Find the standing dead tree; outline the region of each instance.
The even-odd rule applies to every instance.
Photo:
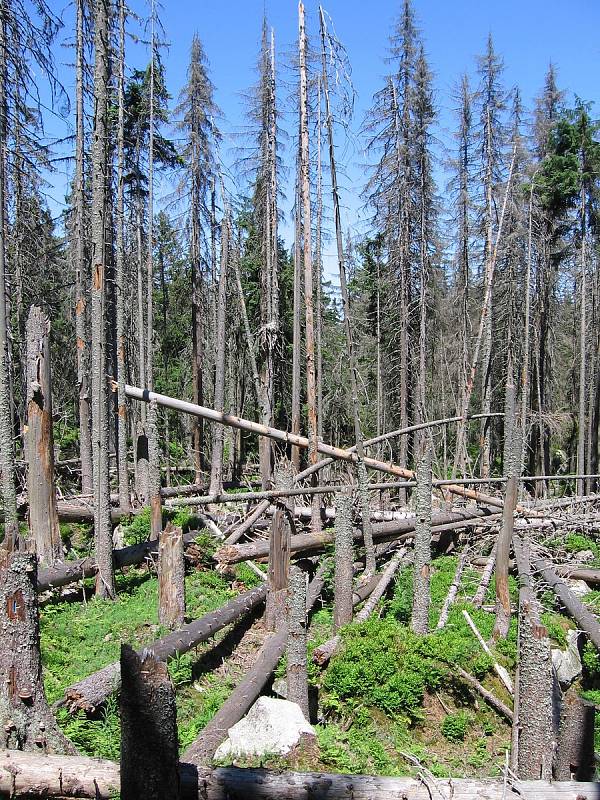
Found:
[[[424,455],[420,460],[417,469],[417,489],[416,518],[414,548],[414,573],[413,604],[411,622],[411,626],[414,632],[420,634],[427,634],[429,630],[431,551],[432,515],[431,474],[431,448],[426,448]]]
[[[24,436],[27,465],[27,480],[29,504],[29,526],[31,540],[40,561],[45,564],[52,565],[63,557],[56,500],[56,491],[54,477],[54,451],[49,331],[51,323],[38,306],[31,306],[27,322],[27,419]]]
[[[306,597],[307,577],[304,571],[295,565],[290,572],[288,599],[287,683],[287,699],[298,704],[307,720],[309,719],[309,707],[307,665],[307,624]]]
[[[265,619],[267,628],[272,631],[276,630],[285,620],[286,603],[289,581],[290,559],[290,545],[293,521],[292,513],[288,503],[283,498],[276,506],[272,522],[269,544],[268,591]],[[291,465],[282,462],[278,468],[276,476],[277,487],[285,490],[291,487],[292,479]]]
[[[3,552],[0,556],[0,724],[5,747],[42,753],[75,754],[76,750],[59,728],[48,705],[43,688],[36,581],[37,577],[37,568],[35,556],[18,554],[10,555]]]
[[[157,800],[164,798],[179,800],[180,788],[175,692],[165,663],[157,659],[150,650],[141,657],[127,644],[121,644],[121,672],[123,688],[120,705],[121,719],[121,770],[120,797],[124,800],[138,800],[142,798]]]
[[[158,561],[158,586],[159,622],[168,628],[176,628],[181,626],[184,621],[186,604],[185,597],[185,573],[184,548],[182,528],[172,526],[170,522],[159,536]]]
[[[351,621],[352,615],[353,549],[353,538],[351,513],[352,509],[351,495],[347,492],[338,494],[337,503],[337,512],[335,530],[335,563],[334,586],[334,631]]]

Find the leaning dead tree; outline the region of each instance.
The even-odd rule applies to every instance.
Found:
[[[49,337],[50,323],[39,307],[31,306],[27,322],[27,419],[24,436],[27,465],[27,484],[29,504],[29,520],[30,538],[40,561],[50,566],[63,557],[57,508],[54,474],[54,447],[52,413],[52,398]]]

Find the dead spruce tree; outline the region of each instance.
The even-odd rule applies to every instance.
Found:
[[[417,466],[416,511],[414,550],[413,607],[412,609],[411,626],[414,632],[420,634],[427,634],[429,629],[430,585],[431,559],[432,490],[431,466],[432,458],[431,449],[427,447]]]
[[[37,595],[37,563],[34,555],[0,553],[0,728],[3,733],[3,746],[7,748],[46,753],[75,754],[76,750],[60,730],[48,705],[43,688]]]
[[[308,676],[307,678],[307,614],[306,610],[307,596],[307,574],[300,568],[294,565],[290,571],[287,610],[288,637],[287,646],[287,699],[298,704],[307,720],[309,719]]]
[[[107,357],[106,322],[107,293],[106,286],[106,267],[105,218],[107,203],[108,161],[107,145],[108,137],[108,87],[110,74],[109,53],[109,0],[94,0],[94,88],[95,104],[92,149],[92,192],[91,225],[92,242],[91,263],[92,308],[91,323],[92,342],[91,351],[92,383],[92,434],[94,477],[94,536],[95,552],[98,569],[96,581],[96,594],[101,597],[115,597],[114,571],[112,556],[112,531],[110,511],[109,472],[109,410],[106,375]]]
[[[269,541],[268,588],[265,616],[266,627],[270,630],[275,631],[285,622],[286,601],[288,594],[290,567],[290,545],[293,523],[293,513],[290,502],[285,498],[279,498],[276,503],[271,525],[271,532]],[[282,460],[277,468],[275,479],[275,487],[285,492],[291,490],[293,485],[293,474],[291,464]]]
[[[180,782],[176,714],[175,691],[169,675],[166,663],[157,659],[151,651],[146,651],[141,658],[129,645],[123,644],[121,648],[121,676],[122,686],[120,696],[121,730],[121,776],[120,797],[124,800],[162,800],[167,799],[180,800]]]
[[[32,306],[29,313],[26,330],[27,348],[27,366],[26,425],[24,431],[24,436],[27,465],[27,485],[28,489],[30,542],[42,563],[50,567],[63,557],[56,500],[56,490],[54,476],[54,444],[52,414],[52,398],[50,352],[50,322],[39,307]]]
[[[353,558],[352,505],[352,497],[349,489],[336,495],[335,550],[334,588],[334,613],[333,617],[334,631],[350,622],[352,618]]]
[[[180,627],[184,622],[186,606],[185,589],[185,567],[183,534],[181,528],[168,523],[164,530],[159,535],[158,562],[158,588],[159,622],[166,627],[172,629]]]

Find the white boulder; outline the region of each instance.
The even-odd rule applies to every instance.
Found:
[[[269,754],[286,755],[297,745],[303,736],[315,736],[315,730],[306,720],[299,706],[295,703],[285,700],[263,696],[259,698],[242,720],[229,729],[227,738],[216,751],[214,758],[219,761],[245,757],[264,756]]]
[[[552,649],[552,661],[560,685],[564,688],[568,687],[577,678],[582,674],[582,663],[579,648],[579,640],[581,636],[581,632],[576,630],[570,630],[567,634],[567,650]]]

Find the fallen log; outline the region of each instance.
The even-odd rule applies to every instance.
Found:
[[[553,568],[557,575],[561,578],[576,580],[580,580],[593,585],[600,585],[600,569],[589,568],[582,565],[554,564]],[[485,567],[489,565],[489,558],[483,557],[477,557],[471,560],[472,565]],[[516,562],[513,560],[509,560],[509,567],[512,571],[516,571]]]
[[[232,599],[220,608],[207,614],[175,631],[143,647],[138,652],[141,658],[144,651],[150,649],[159,660],[163,661],[178,654],[183,654],[210,638],[218,631],[248,613],[265,600],[266,594],[266,583]],[[67,688],[59,705],[66,705],[71,711],[80,710],[91,713],[104,702],[114,692],[120,689],[121,678],[119,662],[114,662]]]
[[[260,540],[247,543],[232,545],[225,544],[216,552],[214,557],[218,562],[231,564],[246,560],[254,560],[268,556],[269,546],[267,541]],[[432,533],[440,533],[451,525],[457,528],[490,515],[489,509],[475,508],[440,513],[432,516]],[[382,523],[373,526],[373,537],[376,542],[392,540],[403,541],[414,536],[415,517],[404,520]],[[305,553],[316,553],[334,541],[332,532],[323,531],[319,533],[299,534],[291,537],[290,554]],[[353,535],[355,541],[362,541],[362,531],[355,529]]]
[[[454,665],[453,667],[456,671],[458,676],[473,689],[478,692],[483,699],[493,708],[501,714],[508,722],[512,724],[514,716],[513,711],[501,701],[491,692],[484,687],[476,678],[459,666]]]
[[[277,632],[269,635],[257,656],[255,662],[229,697],[183,755],[185,761],[200,766],[210,762],[217,748],[226,737],[228,730],[244,716],[256,700],[275,669],[286,648],[288,632],[287,625],[283,624]],[[311,609],[322,591],[327,564],[323,563],[308,587],[307,598],[307,610]]]
[[[39,570],[37,586],[38,592],[63,586],[81,579],[94,576],[97,571],[97,565],[94,556],[64,562],[53,567]],[[139,544],[113,550],[113,558],[115,569],[140,564],[148,558],[155,557],[158,552],[158,540],[152,540]],[[184,545],[192,544],[199,535],[199,531],[190,531],[183,536]]]
[[[425,779],[319,773],[279,772],[262,769],[243,769],[234,767],[200,768],[180,762],[181,800],[230,800],[234,798],[253,798],[257,800],[345,800],[431,800],[432,796],[450,797],[454,800],[505,800],[513,795],[510,785],[501,780],[451,779],[437,779],[432,787]],[[31,797],[80,798],[87,800],[110,800],[120,791],[120,769],[118,764],[107,760],[76,756],[46,756],[3,749],[0,753],[0,795],[10,797],[26,796]],[[518,796],[533,800],[600,800],[600,785],[592,782],[568,782],[518,781]]]
[[[209,408],[137,387],[126,385],[125,390],[127,397],[144,402],[154,402],[158,405],[252,433],[304,449],[309,449],[309,439],[303,436],[271,427],[230,414],[223,413]],[[496,497],[479,493],[464,486],[451,483],[445,487],[449,492],[472,500],[478,503],[503,508],[503,501]],[[370,457],[364,457],[363,462],[367,468],[409,479],[414,479],[415,475],[413,471],[388,462],[383,462]],[[358,455],[351,449],[344,449],[319,441],[317,445],[318,452],[335,459],[357,463]],[[525,514],[538,515],[518,505],[517,510]],[[319,462],[314,468],[322,468],[323,464]]]

